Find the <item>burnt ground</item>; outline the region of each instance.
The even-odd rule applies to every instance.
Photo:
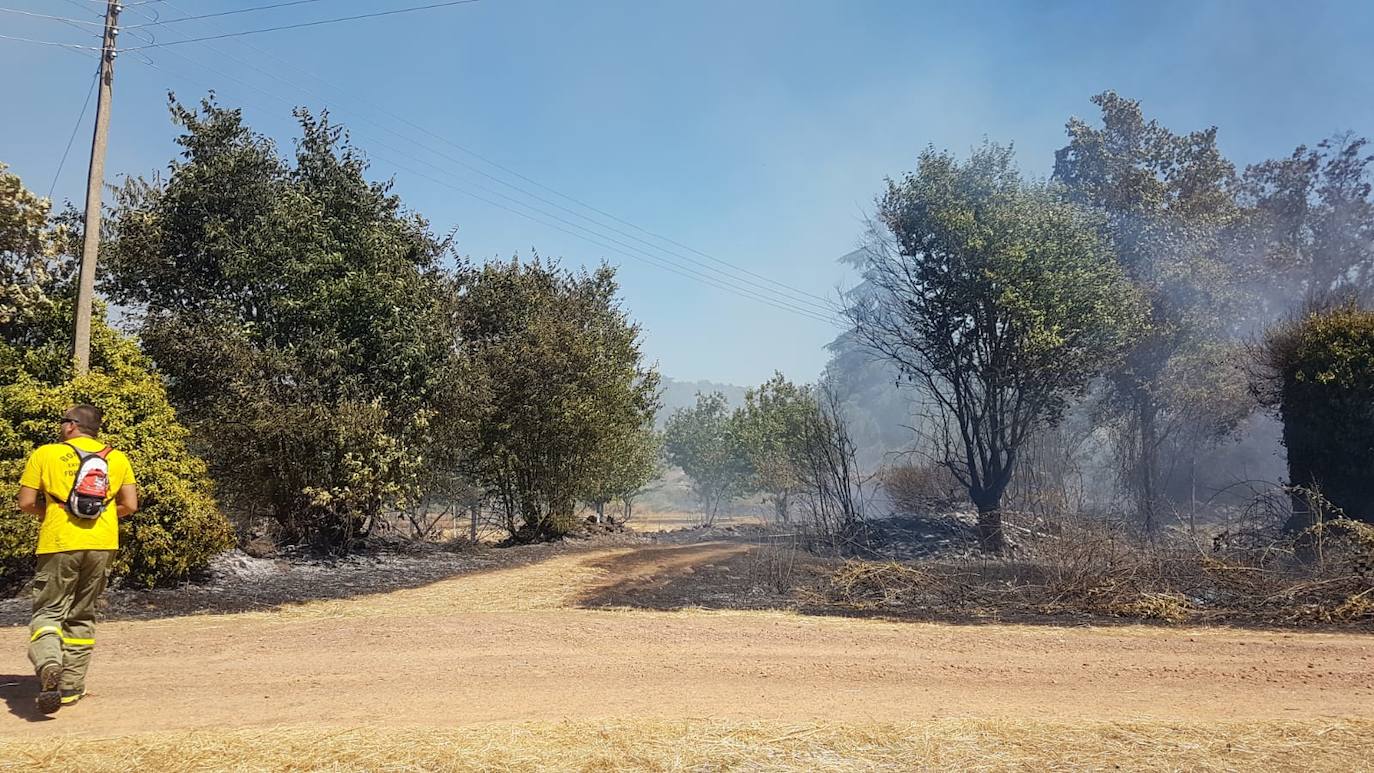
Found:
[[[223,614],[267,610],[317,600],[341,599],[419,587],[455,577],[523,566],[582,551],[635,546],[669,546],[721,540],[774,549],[743,552],[681,571],[669,567],[658,573],[640,571],[632,557],[603,559],[597,565],[623,580],[596,591],[585,600],[587,607],[632,606],[655,609],[705,608],[734,609],[795,608],[793,586],[817,560],[786,548],[790,538],[755,525],[733,525],[658,532],[609,531],[596,526],[553,542],[502,547],[458,541],[438,544],[391,538],[373,539],[357,552],[344,557],[322,556],[303,549],[284,549],[269,557],[256,557],[237,549],[217,557],[202,575],[174,587],[149,590],[111,586],[100,603],[103,620],[134,620],[204,614]],[[896,560],[967,557],[976,554],[977,538],[971,515],[904,515],[872,522],[860,553],[863,557]],[[0,625],[26,623],[30,612],[26,582],[14,596],[0,599]]]
[[[1131,597],[1126,608],[1083,604],[1081,598],[1048,599],[1038,590],[1034,541],[1022,545],[1013,557],[998,559],[979,554],[973,514],[949,512],[940,514],[903,515],[871,522],[866,537],[849,555],[883,571],[856,584],[841,577],[852,569],[844,557],[821,558],[798,548],[799,535],[753,526],[732,526],[649,533],[596,531],[548,543],[507,547],[466,543],[437,544],[375,539],[363,551],[338,559],[289,550],[270,558],[256,558],[238,550],[219,556],[201,578],[174,588],[151,590],[112,588],[102,601],[101,619],[112,621],[275,610],[315,601],[347,599],[419,588],[451,579],[534,565],[580,554],[606,580],[579,590],[575,606],[592,609],[619,608],[654,610],[786,610],[810,615],[979,624],[1006,622],[1059,625],[1194,624],[1292,628],[1374,628],[1367,616],[1341,621],[1322,620],[1309,614],[1286,620],[1291,602],[1249,611],[1199,601],[1170,618],[1151,612],[1162,600],[1165,614],[1181,611],[1169,598]],[[0,600],[0,626],[26,624],[30,602],[24,594]],[[1088,578],[1109,585],[1121,578]]]
[[[795,548],[796,535],[747,524],[646,533],[607,530],[596,526],[553,542],[510,546],[456,542],[439,544],[387,538],[371,540],[363,549],[345,557],[320,556],[302,549],[285,549],[270,557],[255,557],[237,549],[217,557],[200,577],[175,587],[151,590],[112,587],[101,601],[102,620],[143,620],[194,615],[265,611],[321,600],[336,600],[416,588],[459,577],[520,567],[590,551],[604,552],[589,564],[605,572],[609,582],[587,591],[578,604],[590,608],[623,607],[659,610],[701,609],[736,610],[787,609],[813,613],[855,615],[857,611],[809,602],[797,590],[819,585],[839,561],[821,559]],[[871,522],[863,541],[855,547],[856,558],[899,561],[963,561],[977,556],[977,535],[972,513],[905,514]],[[29,612],[27,593],[0,600],[0,625],[27,623]],[[923,611],[923,619],[968,620],[967,610]],[[699,550],[690,546],[707,542],[737,544],[740,550]],[[619,547],[647,548],[619,555],[607,550]],[[883,615],[898,614],[897,610],[880,610]]]
[[[805,612],[853,615],[854,611],[819,606],[808,600],[803,590],[823,582],[829,571],[841,563],[843,558],[820,558],[798,548],[800,540],[791,535],[754,529],[734,532],[728,539],[741,545],[739,550],[644,550],[594,560],[592,565],[605,571],[611,582],[588,593],[580,602],[585,607],[627,607],[667,611],[694,608],[727,610],[786,609]],[[862,538],[850,546],[851,557],[882,561],[930,561],[955,562],[980,558],[975,518],[971,513],[948,512],[927,514],[904,514],[870,521]],[[968,619],[962,611],[951,610],[945,615],[924,615],[926,619]]]
[[[1294,755],[1329,743],[1330,721],[1368,716],[1374,705],[1374,641],[1368,635],[1203,629],[927,625],[762,611],[587,609],[585,596],[610,583],[652,586],[663,576],[713,578],[712,568],[764,550],[742,538],[704,543],[643,545],[576,550],[508,569],[460,576],[418,588],[234,615],[200,615],[167,620],[116,620],[101,624],[101,658],[91,674],[88,698],[50,718],[34,712],[35,680],[21,646],[0,649],[0,769],[35,752],[24,769],[89,768],[69,751],[75,736],[91,739],[105,756],[157,737],[169,753],[160,764],[128,764],[119,769],[416,769],[393,758],[360,755],[356,742],[321,733],[326,728],[413,729],[421,734],[453,727],[480,738],[483,723],[563,722],[570,718],[651,723],[643,736],[656,745],[655,726],[705,718],[749,722],[842,722],[858,726],[852,746],[869,746],[874,723],[912,722],[919,744],[922,720],[957,718],[1002,722],[1116,723],[1109,732],[1134,739],[1129,755],[1150,747],[1174,725],[1203,726],[1234,735],[1237,724],[1303,718],[1329,720],[1294,746]],[[250,765],[223,741],[233,737],[266,749],[285,743],[269,733],[294,726],[300,737],[338,748],[328,764],[286,745],[277,765]],[[512,738],[486,737],[481,742],[510,752],[489,768],[548,769],[519,765],[529,737],[524,729]],[[592,729],[602,754],[583,769],[634,768],[639,760]],[[1089,756],[1075,766],[1105,769],[1132,759]],[[1226,757],[1214,769],[1275,769],[1275,765],[1242,764]],[[922,768],[928,756],[914,756],[888,770]],[[684,768],[679,755],[639,768]],[[811,758],[807,769],[835,768],[830,755]],[[209,749],[199,766],[185,764],[185,754]],[[1142,720],[1164,723],[1144,737],[1137,728]],[[10,625],[2,635],[22,642],[24,628]],[[764,731],[771,745],[796,734]],[[450,755],[438,769],[467,769]],[[1346,759],[1369,759],[1351,748]],[[202,730],[196,741],[177,734]],[[776,767],[763,759],[748,769]]]
[[[872,523],[867,540],[842,556],[816,556],[778,534],[761,533],[734,538],[728,551],[718,547],[652,548],[588,559],[608,579],[579,598],[582,607],[675,610],[784,610],[804,614],[979,625],[996,624],[1128,626],[1143,624],[1173,629],[1193,625],[1274,630],[1374,631],[1374,578],[1344,574],[1338,567],[1319,577],[1303,569],[1261,568],[1227,562],[1209,554],[1103,554],[1100,546],[1013,525],[1014,551],[997,558],[979,552],[972,513],[929,516],[901,516]]]
[[[916,514],[900,514],[887,518],[870,521],[866,528],[866,548],[873,553],[870,557],[901,561],[939,558],[944,559],[969,558],[978,555],[978,539],[975,516],[971,513],[953,511]]]
[[[502,547],[461,542],[438,544],[396,539],[373,539],[362,550],[343,557],[322,556],[301,549],[284,549],[273,557],[258,558],[237,549],[218,556],[198,578],[174,587],[157,589],[111,587],[101,600],[101,620],[138,620],[205,614],[224,614],[268,610],[318,600],[342,599],[419,587],[455,577],[519,567],[585,551],[629,546],[676,545],[715,539],[744,539],[760,530],[753,527],[715,527],[655,533],[615,532],[578,533],[553,542]],[[27,624],[30,612],[29,596],[24,590],[0,601],[0,626]]]

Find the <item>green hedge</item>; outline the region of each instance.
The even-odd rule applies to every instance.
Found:
[[[1326,311],[1313,313],[1269,335],[1265,352],[1271,371],[1272,396],[1283,424],[1283,440],[1287,449],[1290,483],[1318,493],[1350,518],[1367,522],[1374,521],[1374,313],[1349,304]],[[1314,518],[1309,508],[1303,507],[1289,524],[1290,531],[1308,527]]]

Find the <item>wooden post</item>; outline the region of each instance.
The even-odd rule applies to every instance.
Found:
[[[75,306],[72,357],[76,375],[84,375],[89,369],[95,271],[100,238],[101,216],[101,198],[103,185],[113,79],[113,67],[116,50],[117,22],[120,9],[118,0],[108,0],[106,12],[99,78],[99,90],[88,178],[84,223],[84,236]]]

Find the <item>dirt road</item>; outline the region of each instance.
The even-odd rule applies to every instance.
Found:
[[[556,557],[543,563],[462,577],[384,595],[310,603],[271,612],[102,624],[87,700],[47,721],[33,715],[30,669],[23,653],[24,629],[0,629],[0,693],[10,710],[0,715],[0,741],[60,736],[104,737],[209,728],[224,731],[316,722],[339,727],[452,727],[499,721],[684,720],[903,722],[926,719],[1209,722],[1368,717],[1374,714],[1374,637],[1364,635],[1138,627],[1082,628],[989,625],[961,626],[804,616],[778,612],[653,611],[579,608],[580,601],[611,586],[661,584],[738,555],[745,545],[711,544],[619,549]]]

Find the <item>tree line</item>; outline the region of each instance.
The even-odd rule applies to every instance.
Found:
[[[620,303],[614,269],[570,270],[539,256],[475,265],[392,192],[389,183],[368,180],[366,159],[328,115],[296,111],[300,134],[290,155],[211,98],[193,107],[171,100],[179,154],[160,175],[128,178],[119,187],[101,235],[101,292],[120,311],[122,325],[98,324],[90,378],[71,380],[68,356],[73,266],[80,222],[69,213],[54,214],[11,175],[0,177],[0,254],[3,258],[0,365],[8,385],[0,389],[0,472],[15,467],[35,444],[50,441],[50,421],[64,402],[91,401],[107,409],[107,440],[130,452],[144,490],[145,514],[125,524],[125,556],[152,564],[137,576],[145,585],[180,580],[233,540],[229,524],[270,523],[270,537],[342,553],[396,513],[447,497],[479,501],[513,540],[540,540],[572,529],[579,504],[628,500],[657,474],[657,440],[653,433],[659,375],[643,357],[641,330]],[[0,519],[0,563],[6,576],[21,575],[30,559],[32,519]]]
[[[1370,407],[1363,300],[1374,280],[1374,219],[1367,140],[1347,133],[1240,170],[1218,151],[1216,127],[1179,134],[1145,117],[1139,103],[1109,92],[1094,97],[1100,120],[1071,119],[1050,180],[1026,180],[1010,148],[985,141],[966,158],[928,147],[910,173],[888,180],[854,262],[865,279],[845,300],[851,328],[832,348],[837,358],[816,385],[796,385],[780,375],[751,391],[737,411],[713,394],[671,418],[662,438],[653,433],[659,375],[642,355],[640,330],[620,303],[613,269],[569,270],[539,256],[475,265],[381,182],[368,179],[366,159],[328,115],[297,111],[300,133],[290,154],[245,124],[240,113],[211,101],[170,104],[180,154],[159,174],[122,181],[102,233],[102,292],[122,324],[96,324],[92,374],[70,379],[68,344],[79,217],[57,212],[0,169],[0,473],[11,487],[28,449],[49,439],[51,416],[72,401],[107,407],[109,441],[129,451],[142,476],[146,513],[127,524],[122,574],[148,585],[184,578],[253,524],[268,523],[274,539],[341,552],[401,512],[418,524],[433,503],[464,501],[482,509],[514,540],[540,540],[571,529],[579,506],[628,508],[665,459],[685,469],[710,521],[734,496],[763,492],[782,523],[799,512],[841,540],[862,520],[864,498],[852,426],[864,407],[907,389],[919,405],[911,443],[941,466],[977,506],[984,548],[1003,550],[1002,501],[1038,445],[1074,416],[1112,439],[1121,485],[1144,532],[1157,532],[1173,505],[1167,460],[1182,449],[1217,448],[1263,405],[1284,417],[1293,484],[1313,490],[1364,492],[1334,479],[1364,474]],[[12,579],[26,571],[33,519],[0,519],[0,573]],[[1356,494],[1337,493],[1337,507],[1368,513]],[[1351,439],[1332,454],[1325,440],[1348,430]],[[892,381],[883,389],[859,382],[875,373]]]
[[[857,451],[834,390],[824,383],[797,385],[778,372],[771,379],[758,387],[746,390],[742,407],[731,409],[723,393],[698,394],[695,406],[678,409],[668,418],[663,438],[665,459],[683,470],[702,509],[702,524],[710,526],[734,498],[760,494],[772,508],[775,525],[800,529],[814,547],[839,548],[859,538],[866,514],[865,478],[857,460]]]
[[[1364,365],[1371,358],[1360,310],[1374,282],[1374,213],[1368,140],[1346,133],[1295,150],[1288,156],[1239,169],[1218,150],[1216,127],[1179,134],[1146,117],[1139,103],[1108,91],[1094,98],[1101,120],[1071,119],[1049,181],[1028,181],[1017,169],[1011,148],[985,142],[965,160],[931,147],[921,154],[915,171],[888,181],[855,262],[865,280],[847,299],[852,330],[837,344],[839,363],[859,352],[877,355],[903,385],[915,388],[920,436],[911,441],[961,484],[977,507],[983,547],[1001,551],[1003,496],[1038,438],[1054,432],[1070,411],[1087,416],[1088,431],[1108,435],[1138,526],[1155,534],[1174,511],[1165,459],[1222,446],[1254,412],[1268,405],[1284,419],[1292,485],[1327,489],[1357,468],[1368,479],[1370,397]],[[1294,440],[1318,436],[1337,451],[1316,467]],[[1314,323],[1328,332],[1318,352],[1294,353]],[[1344,309],[1345,336],[1329,334],[1331,309]],[[1364,517],[1374,515],[1371,503],[1348,498],[1340,505]],[[1323,417],[1318,431],[1293,425],[1299,414]],[[1344,365],[1314,371],[1306,357]],[[1304,372],[1317,389],[1297,389]],[[1357,435],[1352,443],[1338,440],[1346,430]]]
[[[1251,416],[1267,408],[1282,420],[1295,511],[1288,528],[1301,529],[1325,512],[1374,519],[1370,469],[1374,431],[1374,319],[1364,307],[1374,286],[1374,214],[1368,141],[1349,132],[1296,148],[1290,155],[1239,169],[1218,150],[1216,127],[1179,134],[1146,117],[1139,103],[1108,91],[1093,98],[1100,120],[1070,119],[1049,180],[1029,180],[1018,170],[1012,148],[985,141],[965,159],[932,147],[921,153],[914,171],[887,181],[858,251],[844,258],[862,271],[863,282],[845,297],[850,328],[830,347],[835,355],[817,387],[797,387],[780,376],[747,394],[744,406],[731,412],[721,395],[706,395],[668,421],[667,457],[686,471],[708,520],[732,497],[763,492],[784,524],[800,486],[797,450],[808,447],[803,417],[817,414],[817,394],[831,395],[846,438],[854,424],[867,444],[895,444],[933,463],[976,506],[981,546],[994,553],[1005,549],[1004,502],[1018,476],[1026,486],[1064,487],[1043,459],[1073,445],[1069,432],[1106,438],[1134,523],[1152,538],[1178,513],[1180,457],[1195,467],[1241,434]]]

